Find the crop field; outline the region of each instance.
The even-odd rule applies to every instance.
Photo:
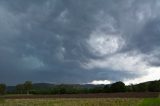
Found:
[[[149,98],[145,99],[139,98],[141,99],[135,98],[128,98],[130,99],[124,98],[58,98],[60,99],[56,98],[58,99],[5,99],[1,99],[0,102],[0,106],[160,106],[160,99],[158,98]]]
[[[8,95],[0,96],[0,106],[160,106],[160,101],[159,94],[158,92],[156,93],[117,93],[91,94],[72,94],[54,95]]]
[[[15,99],[1,100],[1,104],[0,106],[137,106],[144,100],[140,99],[108,99],[110,98],[106,99],[105,98],[95,99],[97,98],[91,99],[83,99],[85,98],[81,99],[70,98],[68,99]]]

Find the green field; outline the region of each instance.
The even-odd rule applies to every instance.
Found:
[[[148,99],[144,99],[140,106],[160,106],[160,98],[153,98],[155,99],[151,98],[153,99],[149,98]]]
[[[151,99],[132,99],[118,98],[112,99],[114,98],[91,98],[85,99],[87,98],[78,99],[72,98],[74,99],[68,98],[69,99],[65,98],[67,99],[5,99],[7,100],[1,99],[0,102],[0,106],[160,106],[160,100],[159,98]]]

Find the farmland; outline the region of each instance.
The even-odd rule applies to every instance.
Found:
[[[160,92],[159,94],[160,81],[155,81],[142,83],[135,85],[126,86],[123,82],[116,82],[110,85],[74,85],[62,84],[58,85],[46,84],[34,84],[33,85],[31,81],[27,81],[22,84],[19,84],[15,86],[6,88],[5,84],[1,84],[1,95],[0,106],[160,106]]]
[[[143,83],[135,85],[127,86],[122,82],[117,82],[110,85],[99,85],[95,86],[91,85],[66,85],[60,84],[62,85],[42,84],[32,84],[32,82],[28,81],[27,81],[23,84],[19,84],[15,86],[6,88],[5,84],[1,84],[1,87],[0,106],[160,106],[160,92],[159,94],[160,81],[155,81]]]
[[[159,94],[158,92],[154,93],[153,92],[143,93],[138,93],[132,92],[134,93],[109,93],[91,94],[69,94],[51,95],[9,95],[1,96],[0,102],[0,106],[160,106],[160,101]]]
[[[130,99],[124,98],[62,98],[60,99],[8,99],[0,100],[0,106],[160,106],[160,99],[156,98],[148,99],[128,98]]]
[[[138,106],[142,101],[142,99],[108,99],[110,98],[106,99],[104,98],[98,99],[94,98],[90,99],[83,99],[85,98],[78,99],[74,98],[70,98],[68,99],[10,99],[2,101],[1,100],[1,104],[0,106],[118,106],[116,105],[121,106]]]
[[[21,94],[12,94],[1,96],[1,98],[8,99],[33,99],[40,98],[38,99],[43,98],[155,98],[159,97],[159,92],[127,92],[123,93],[98,93],[82,94],[62,94],[46,95],[37,95],[29,94],[31,95]]]

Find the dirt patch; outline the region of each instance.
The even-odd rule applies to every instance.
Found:
[[[39,98],[157,98],[159,96],[159,92],[135,92],[137,93],[133,92],[129,92],[131,93],[105,93],[89,94],[66,94],[50,95],[7,95],[3,96],[3,98],[8,99],[32,99],[36,98],[34,99]]]

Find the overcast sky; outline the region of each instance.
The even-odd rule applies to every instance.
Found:
[[[78,83],[82,84],[87,83],[97,84],[106,83],[111,83],[117,81],[123,81],[127,84],[134,83],[138,83],[146,81],[160,79],[160,4],[160,0],[0,0],[0,82],[12,85],[23,82],[27,80],[31,80],[35,82],[64,83]]]

